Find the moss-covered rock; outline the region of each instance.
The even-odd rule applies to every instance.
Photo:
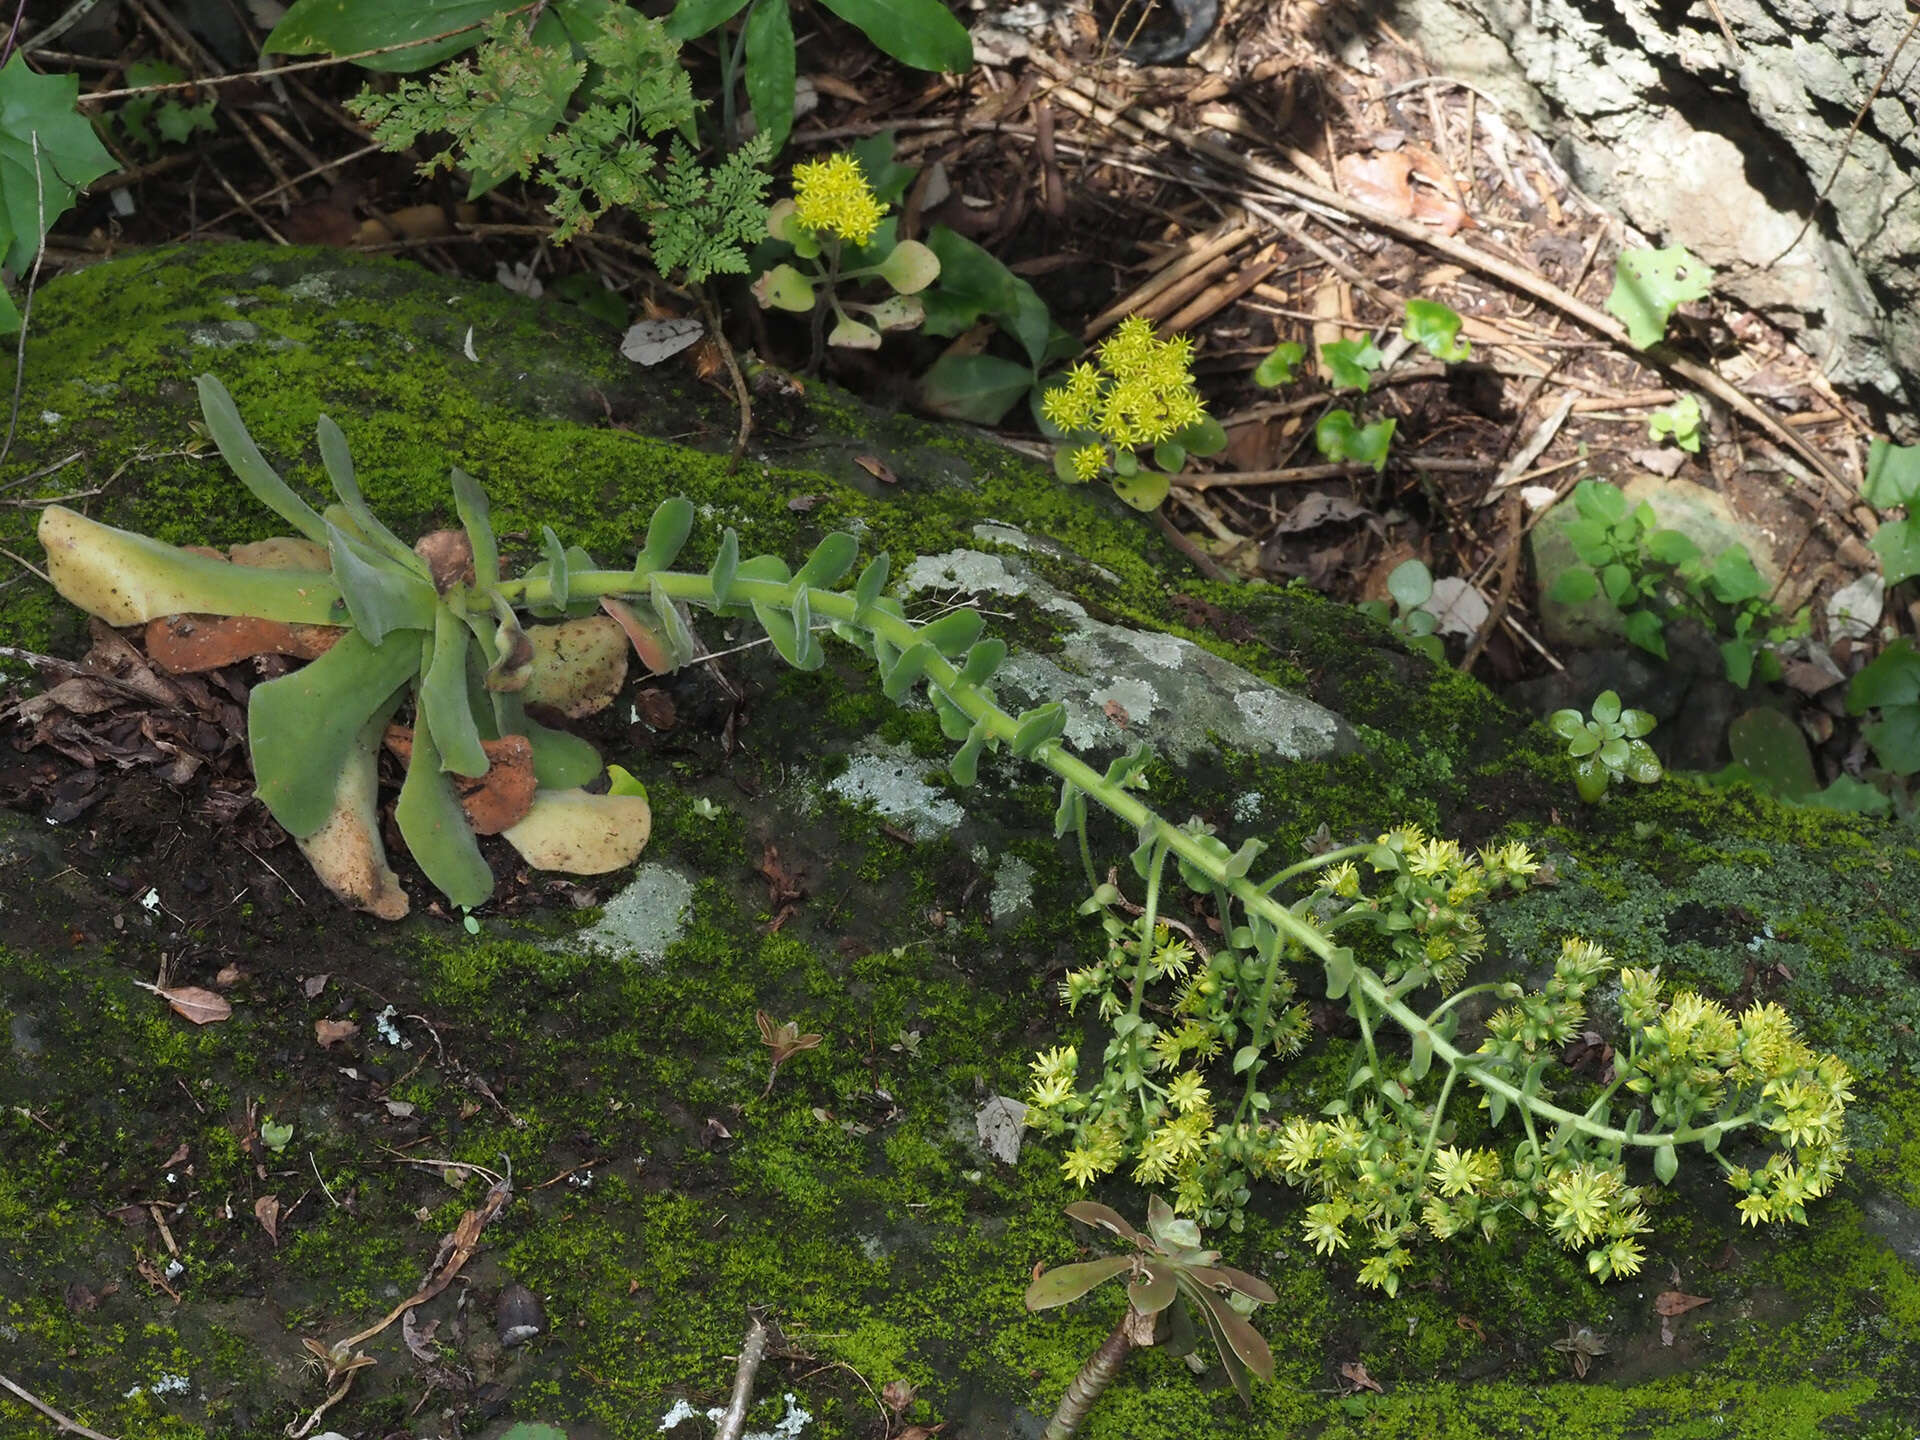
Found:
[[[209,831],[187,799],[124,779],[70,826],[0,815],[0,986],[11,1029],[0,1055],[0,1373],[94,1427],[127,1439],[273,1434],[326,1401],[305,1347],[369,1328],[422,1282],[445,1236],[509,1168],[516,1193],[448,1290],[365,1345],[375,1360],[313,1430],[439,1436],[513,1418],[553,1420],[576,1436],[652,1436],[675,1403],[722,1404],[750,1311],[770,1311],[786,1347],[761,1373],[755,1426],[771,1429],[792,1393],[822,1438],[882,1435],[890,1382],[918,1387],[900,1420],[969,1435],[1029,1435],[1114,1318],[1111,1297],[1033,1317],[1019,1303],[1032,1269],[1076,1254],[1058,1151],[1034,1136],[1010,1165],[983,1150],[974,1113],[990,1095],[1022,1095],[1033,1050],[1087,1033],[1057,1005],[1057,978],[1093,950],[1078,855],[1052,838],[1053,784],[1004,756],[958,791],[932,714],[889,705],[850,653],[798,675],[754,651],[671,678],[672,725],[616,717],[595,738],[649,786],[656,836],[640,874],[483,917],[478,937],[441,914],[387,928],[320,897],[292,852]],[[1860,1075],[1849,1180],[1800,1227],[1745,1231],[1700,1164],[1660,1197],[1641,1277],[1599,1287],[1576,1256],[1514,1219],[1496,1244],[1427,1251],[1388,1301],[1304,1243],[1290,1196],[1259,1194],[1226,1256],[1280,1292],[1259,1317],[1279,1364],[1246,1416],[1221,1381],[1154,1352],[1135,1357],[1082,1432],[1092,1438],[1260,1435],[1518,1437],[1910,1435],[1920,1381],[1919,847],[1906,831],[1671,779],[1581,808],[1551,738],[1459,675],[1408,656],[1374,623],[1298,590],[1238,590],[1194,580],[1138,519],[979,440],[819,394],[763,394],[750,464],[730,472],[731,406],[675,369],[636,370],[588,319],[390,262],[229,246],[135,257],[56,282],[36,300],[19,439],[0,483],[81,453],[16,496],[77,494],[95,516],[181,542],[255,539],[276,529],[193,432],[192,375],[215,372],[290,481],[316,485],[315,417],[343,424],[372,503],[403,533],[445,521],[449,464],[487,483],[498,529],[526,552],[543,522],[610,563],[630,554],[654,504],[683,493],[702,507],[693,562],[732,524],[748,548],[798,556],[832,527],[889,551],[918,606],[972,599],[1020,653],[1007,690],[1071,689],[1079,744],[1100,758],[1147,734],[1168,752],[1145,793],[1159,810],[1298,857],[1323,827],[1338,839],[1410,819],[1471,844],[1523,838],[1552,857],[1560,882],[1491,909],[1492,967],[1532,976],[1572,931],[1729,998],[1779,1000]],[[79,618],[28,579],[0,588],[0,644],[77,655]],[[1310,1046],[1279,1091],[1306,1111],[1342,1094],[1351,1048],[1335,1032]],[[164,964],[176,983],[225,987],[234,1018],[195,1029],[141,986]],[[491,1301],[512,1280],[543,1295],[550,1328],[525,1346],[498,1343]],[[825,1037],[770,1075],[755,1012]],[[1582,1327],[1607,1343],[1582,1380],[1555,1344]],[[0,545],[31,556],[31,514],[6,510]],[[1098,826],[1099,866],[1124,865],[1132,835]],[[34,1434],[38,1416],[0,1395],[0,1432]],[[1668,1289],[1712,1302],[1663,1318]],[[1137,1214],[1140,1193],[1116,1183],[1102,1197]]]

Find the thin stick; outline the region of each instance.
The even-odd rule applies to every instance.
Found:
[[[738,1361],[732,1393],[728,1404],[720,1419],[714,1440],[739,1440],[751,1404],[754,1379],[768,1349],[769,1331],[759,1318],[755,1317],[749,1326]]]
[[[38,1398],[5,1375],[0,1373],[0,1385],[55,1423],[61,1433],[69,1433],[81,1436],[88,1440],[114,1440],[108,1436],[74,1420]]]
[[[730,344],[724,334],[720,312],[710,293],[703,287],[700,297],[706,312],[708,329],[721,353],[733,383],[740,412],[740,423],[729,464],[729,473],[737,472],[743,460],[752,431],[752,408],[750,392]]]

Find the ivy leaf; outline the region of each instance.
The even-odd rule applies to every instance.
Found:
[[[116,167],[114,160],[77,109],[78,76],[39,76],[30,71],[18,50],[0,73],[0,210],[0,243],[5,266],[20,275],[31,265],[46,231],[73,205],[78,190]]]
[[[1604,308],[1627,326],[1631,343],[1643,350],[1661,341],[1672,314],[1681,304],[1706,298],[1711,289],[1712,270],[1681,246],[1661,250],[1643,249],[1622,251],[1616,262],[1616,282]]]
[[[1883,524],[1868,543],[1880,558],[1886,585],[1892,585],[1920,573],[1920,520],[1911,516],[1904,520]]]
[[[1355,389],[1365,392],[1371,387],[1371,373],[1380,369],[1384,357],[1370,338],[1337,341],[1322,345],[1321,356],[1336,389]]]
[[[1272,388],[1291,383],[1295,378],[1295,370],[1303,361],[1305,354],[1304,346],[1290,341],[1279,344],[1259,362],[1252,375],[1254,383],[1265,388]]]
[[[1315,424],[1316,445],[1329,462],[1355,461],[1372,465],[1377,473],[1384,470],[1397,420],[1391,418],[1377,421],[1363,427],[1358,426],[1352,412],[1342,409],[1328,412]]]
[[[1463,322],[1458,312],[1440,302],[1415,298],[1406,303],[1406,322],[1401,333],[1408,339],[1421,345],[1439,360],[1450,363],[1464,361],[1471,356],[1471,344],[1458,336]]]
[[[1920,446],[1899,446],[1877,437],[1871,444],[1862,496],[1878,509],[1920,503]]]

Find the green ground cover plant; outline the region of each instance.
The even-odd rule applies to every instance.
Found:
[[[1628,640],[1664,660],[1668,657],[1665,626],[1675,614],[1693,617],[1720,636],[1718,644],[1728,678],[1744,689],[1756,675],[1767,682],[1780,678],[1777,646],[1807,633],[1807,613],[1784,618],[1771,606],[1770,589],[1743,545],[1734,545],[1709,558],[1679,530],[1659,527],[1653,508],[1646,501],[1632,508],[1618,487],[1590,478],[1576,484],[1571,497],[1577,514],[1564,528],[1581,563],[1564,571],[1549,591],[1550,599],[1575,606],[1602,595],[1621,615]]]

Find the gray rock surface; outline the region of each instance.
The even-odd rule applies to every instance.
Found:
[[[1508,119],[1551,139],[1556,157],[1581,189],[1659,244],[1682,243],[1716,269],[1716,291],[1793,332],[1835,381],[1903,404],[1920,379],[1920,261],[1920,190],[1914,183],[1920,140],[1909,112],[1920,96],[1911,62],[1893,69],[1849,145],[1848,123],[1875,87],[1909,24],[1904,8],[1890,0],[1719,0],[1686,6],[1647,0],[1394,0],[1388,18],[1421,45],[1437,71],[1473,84],[1502,106]],[[1845,165],[1814,227],[1786,253],[1844,151]],[[1526,144],[1502,139],[1498,116],[1488,144]]]

